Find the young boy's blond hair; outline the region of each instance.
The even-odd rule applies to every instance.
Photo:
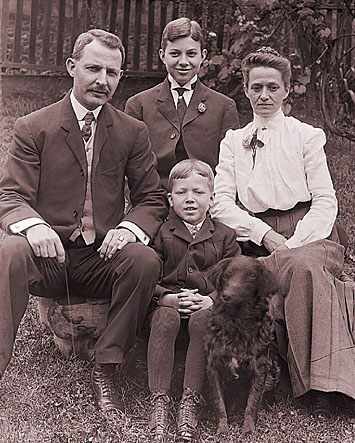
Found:
[[[207,178],[209,190],[212,192],[214,191],[214,175],[212,170],[210,166],[206,163],[200,160],[194,159],[187,159],[181,161],[174,166],[171,170],[169,175],[168,184],[168,191],[171,192],[175,181],[179,179],[183,179],[187,178],[194,172],[202,176]]]

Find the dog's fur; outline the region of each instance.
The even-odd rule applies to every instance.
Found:
[[[216,405],[218,427],[217,433],[228,433],[227,415],[224,394],[224,388],[228,373],[239,380],[244,389],[250,388],[244,415],[243,433],[255,431],[258,411],[264,392],[273,389],[279,380],[280,372],[272,320],[269,313],[269,302],[271,297],[277,290],[275,279],[260,261],[254,258],[243,256],[221,260],[209,273],[209,277],[216,289],[217,294],[212,311],[209,330],[206,336],[207,366],[208,379],[212,398]]]

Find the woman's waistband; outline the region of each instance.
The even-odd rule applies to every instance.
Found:
[[[269,210],[263,211],[265,212],[254,213],[255,217],[260,218],[276,216],[281,216],[295,210],[302,209],[306,208],[309,209],[311,205],[311,201],[307,201],[305,202],[299,202],[293,207],[287,210],[267,209]]]

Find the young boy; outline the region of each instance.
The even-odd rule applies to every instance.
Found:
[[[178,412],[178,441],[193,441],[197,425],[197,409],[204,383],[206,365],[203,338],[208,324],[209,312],[208,308],[212,305],[214,288],[206,278],[206,270],[222,259],[240,254],[240,249],[233,230],[209,217],[208,210],[213,201],[213,191],[214,177],[211,167],[203,162],[193,158],[179,162],[172,170],[169,177],[168,187],[170,192],[168,196],[171,209],[168,220],[162,224],[155,239],[153,246],[163,262],[162,274],[155,291],[152,310],[148,317],[150,325],[150,334],[148,346],[148,374],[152,408],[150,422],[152,441],[163,442],[168,426],[169,391],[174,361],[175,342],[179,333],[187,332],[186,337],[189,341],[187,349],[182,400]]]
[[[198,23],[187,18],[179,18],[168,23],[163,31],[161,43],[160,57],[168,72],[167,78],[160,84],[150,89],[137,94],[129,99],[126,104],[125,112],[136,118],[145,122],[148,127],[153,150],[157,157],[159,174],[166,189],[169,172],[178,161],[189,158],[196,158],[206,162],[214,169],[218,162],[219,150],[219,145],[227,130],[239,128],[238,116],[235,102],[221,93],[214,91],[202,84],[198,78],[198,73],[201,65],[207,54],[204,44],[204,39],[202,31]]]

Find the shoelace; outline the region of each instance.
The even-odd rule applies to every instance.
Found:
[[[199,401],[199,397],[191,392],[185,396],[180,405],[180,425],[187,426],[191,428],[195,428],[197,423],[196,418],[196,411]]]
[[[105,398],[107,396],[111,396],[115,395],[116,391],[112,377],[107,375],[102,371],[101,370],[97,377],[101,380],[101,384],[102,394]]]
[[[153,408],[151,419],[151,429],[158,433],[165,431],[164,423],[166,422],[166,416],[168,412],[169,397],[165,394],[157,394],[152,397],[151,401]]]

